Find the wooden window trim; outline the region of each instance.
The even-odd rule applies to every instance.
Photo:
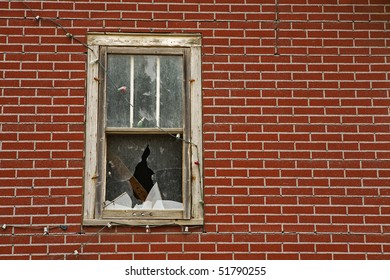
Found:
[[[203,224],[203,182],[202,157],[202,105],[201,82],[201,36],[192,34],[140,34],[90,33],[88,39],[87,99],[86,122],[85,162],[84,183],[84,198],[83,225],[103,225],[109,222],[114,223],[132,225],[155,225],[164,224],[197,225]],[[163,215],[169,215],[163,219],[145,218],[145,211],[133,210],[123,211],[118,215],[112,216],[106,209],[104,214],[100,210],[102,206],[101,198],[104,190],[99,186],[106,176],[100,176],[99,170],[104,170],[102,161],[99,160],[105,136],[99,135],[100,124],[98,115],[99,95],[101,84],[99,79],[100,57],[99,52],[102,47],[107,47],[110,51],[119,52],[127,52],[129,47],[137,54],[137,47],[141,53],[145,52],[145,48],[150,48],[146,52],[154,51],[167,54],[188,51],[188,63],[190,67],[188,81],[186,85],[190,97],[189,108],[190,115],[186,119],[190,128],[188,142],[190,177],[189,187],[190,191],[189,202],[184,204],[189,207],[188,217],[178,218],[174,216],[170,219],[170,211],[165,209]],[[119,129],[111,128],[110,133],[122,133],[127,134],[136,133],[136,129]],[[156,133],[156,129],[146,129],[144,133]]]

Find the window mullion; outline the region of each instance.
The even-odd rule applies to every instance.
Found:
[[[160,58],[161,57],[157,56],[156,63],[156,126],[159,127],[160,127]]]
[[[134,117],[134,57],[132,54],[130,57],[130,125],[131,129],[133,127]]]

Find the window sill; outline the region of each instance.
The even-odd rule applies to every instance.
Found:
[[[134,226],[147,226],[145,225],[154,226],[168,226],[172,225],[187,226],[202,226],[205,220],[201,219],[181,220],[160,220],[162,219],[156,220],[131,220],[111,219],[83,219],[83,226],[103,226],[109,223],[113,225]]]

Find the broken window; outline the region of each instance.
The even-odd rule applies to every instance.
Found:
[[[119,221],[126,224],[141,223],[149,224],[153,221],[170,220],[174,223],[187,224],[199,224],[202,219],[202,171],[198,164],[201,160],[201,98],[200,75],[200,38],[196,36],[177,35],[172,37],[165,35],[152,36],[139,34],[115,35],[91,34],[89,38],[89,53],[87,127],[85,187],[86,192],[84,218],[85,223],[102,223],[106,220]]]
[[[183,209],[182,172],[182,156],[183,144],[172,137],[163,134],[159,135],[117,135],[113,134],[107,136],[107,154],[105,208],[110,209],[125,209],[129,208],[140,209]],[[126,204],[122,203],[126,197]]]

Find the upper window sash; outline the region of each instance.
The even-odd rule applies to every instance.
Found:
[[[115,130],[123,132],[127,130],[130,132],[146,129],[150,130],[154,128],[171,133],[179,133],[186,129],[190,124],[186,119],[190,114],[191,108],[189,102],[189,82],[188,78],[191,70],[189,66],[190,52],[190,48],[149,48],[127,47],[101,47],[100,53],[100,57],[103,64],[102,71],[104,75],[101,75],[105,82],[105,88],[100,89],[106,92],[106,98],[105,103],[109,105],[107,109],[108,113],[105,118],[108,122],[104,124],[109,131],[114,132]],[[152,87],[148,93],[151,97],[142,97],[141,94],[148,94],[141,92],[143,82],[137,80],[137,72],[139,74],[140,60],[148,58],[150,63],[156,63],[153,75],[154,81],[148,86]],[[116,73],[109,67],[124,63],[127,67],[126,71],[122,68]],[[147,113],[142,107],[142,99],[148,100],[152,105],[148,105]],[[123,116],[116,112],[118,107],[129,111],[127,116]],[[119,94],[114,95],[116,91],[123,91]],[[177,67],[170,69],[165,69],[168,67]],[[113,117],[117,121],[109,119]],[[167,84],[172,88],[167,88]]]

